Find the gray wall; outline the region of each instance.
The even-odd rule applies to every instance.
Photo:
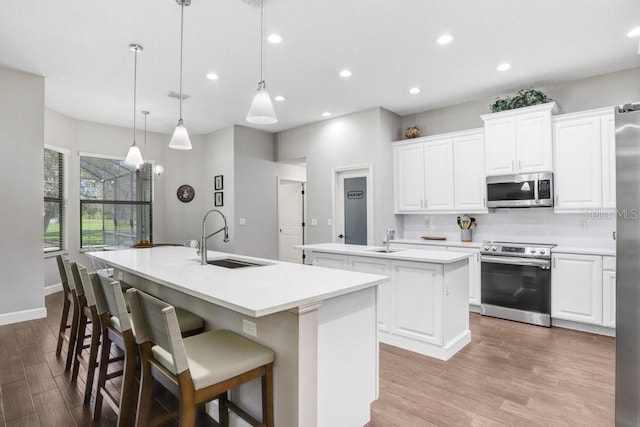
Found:
[[[44,275],[43,258],[43,150],[44,128],[44,79],[40,76],[0,68],[0,155],[2,165],[0,169],[0,200],[0,234],[2,238],[0,246],[0,271],[2,278],[0,288],[0,315],[27,310],[43,309],[44,303],[43,279]]]
[[[381,242],[383,229],[395,224],[393,217],[393,205],[386,202],[392,198],[392,163],[390,142],[398,137],[399,119],[396,115],[380,108],[375,108],[339,117],[281,132],[277,136],[277,161],[286,161],[305,158],[307,166],[307,186],[306,193],[308,226],[306,231],[308,243],[332,242],[332,229],[327,224],[327,220],[332,218],[332,168],[345,167],[356,165],[372,164],[374,177],[374,242]],[[312,217],[319,221],[317,226],[310,225]]]
[[[534,87],[543,91],[558,104],[560,110],[559,114],[586,110],[615,105],[631,101],[640,102],[640,67],[627,70],[553,85]],[[510,95],[527,86],[515,88],[509,92],[465,103],[405,116],[401,120],[401,129],[405,130],[408,126],[416,125],[420,128],[422,136],[431,135],[473,128],[483,127],[483,123],[479,116],[490,113],[489,106],[497,96]]]

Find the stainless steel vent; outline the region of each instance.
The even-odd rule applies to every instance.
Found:
[[[178,99],[180,99],[180,94],[177,92],[171,91],[168,93],[168,97]],[[185,100],[191,97],[190,95],[182,93],[182,100]]]

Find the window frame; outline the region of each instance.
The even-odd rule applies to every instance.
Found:
[[[68,189],[68,168],[70,151],[63,148],[48,144],[44,144],[43,149],[43,158],[45,150],[56,152],[62,157],[58,167],[61,168],[62,176],[60,180],[59,187],[61,193],[59,197],[55,198],[44,196],[44,186],[43,189],[43,217],[44,215],[44,204],[47,202],[53,202],[60,203],[60,216],[59,221],[60,226],[59,235],[61,247],[48,249],[44,247],[44,235],[45,231],[43,229],[43,255],[46,258],[68,253],[67,201]],[[44,181],[44,163],[43,165],[43,183]]]
[[[149,213],[148,220],[148,230],[149,242],[153,244],[153,207],[155,184],[153,177],[153,167],[155,163],[153,160],[145,159],[145,164],[150,164],[149,173],[150,182],[149,195],[150,201],[133,201],[113,200],[99,199],[95,200],[89,199],[82,199],[80,192],[81,173],[82,157],[124,162],[124,157],[103,154],[82,152],[78,152],[78,174],[79,224],[79,252],[85,252],[110,246],[105,244],[101,245],[89,245],[83,246],[83,227],[82,214],[83,204],[95,204],[119,206],[148,206]]]

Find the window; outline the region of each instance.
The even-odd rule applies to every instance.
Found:
[[[133,165],[127,164],[120,160],[80,156],[80,180],[81,248],[96,246],[131,245],[138,243],[152,243],[152,164],[145,164],[138,169]]]
[[[65,249],[64,228],[64,158],[62,153],[46,148],[44,150],[44,172],[43,177],[44,199],[44,210],[43,214],[44,226],[44,234],[43,247],[45,253],[59,251]]]

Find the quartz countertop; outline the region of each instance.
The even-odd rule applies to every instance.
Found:
[[[437,240],[415,239],[392,239],[391,242],[392,246],[394,243],[401,244],[430,245],[437,246],[468,247],[466,248],[480,249],[483,243],[482,241],[465,242],[453,240]]]
[[[389,280],[386,276],[346,271],[210,251],[208,251],[208,260],[231,258],[267,265],[234,269],[200,264],[200,258],[193,248],[165,246],[161,247],[101,252],[89,252],[87,255],[105,262],[112,267],[127,272],[212,303],[252,317],[259,317],[318,302],[375,286]]]
[[[301,245],[297,247],[308,251],[341,254],[345,255],[362,256],[399,260],[423,262],[442,264],[449,264],[464,260],[474,255],[469,253],[438,251],[432,251],[421,249],[398,249],[390,248],[395,252],[376,252],[376,250],[385,249],[381,246],[372,246],[356,245],[333,243],[324,243],[322,244]]]
[[[552,248],[552,253],[564,253],[581,254],[592,255],[615,256],[616,254],[616,250],[612,249],[592,247],[584,247],[562,246],[563,245]]]

